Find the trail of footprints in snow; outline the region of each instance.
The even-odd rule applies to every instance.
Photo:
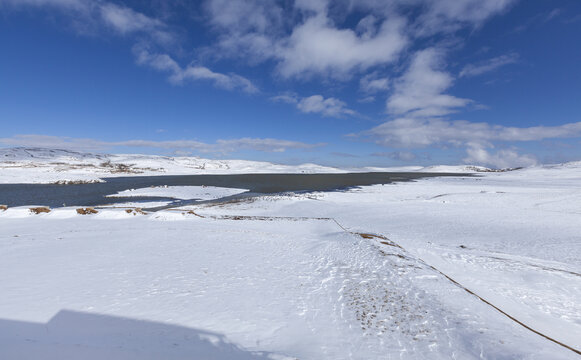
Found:
[[[415,260],[405,256],[402,249],[394,246],[386,250],[384,241],[379,251],[383,256],[371,265],[369,260],[375,258],[365,254],[353,255],[349,265],[335,261],[331,253],[327,258],[319,259],[316,272],[329,274],[323,285],[327,293],[336,295],[331,299],[336,305],[337,320],[350,324],[358,324],[365,338],[390,334],[399,338],[408,339],[403,343],[416,342],[416,347],[426,347],[438,343],[438,334],[443,327],[435,318],[426,303],[430,302],[434,308],[434,303],[426,298],[425,291],[418,288],[409,280],[417,272],[426,273],[426,269],[419,266]],[[374,252],[378,249],[374,246],[368,250]]]

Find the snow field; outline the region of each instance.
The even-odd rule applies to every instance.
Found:
[[[36,349],[45,356],[65,352],[76,356],[101,358],[104,350],[114,359],[141,358],[151,350],[173,359],[210,352],[215,359],[451,359],[550,359],[577,359],[578,354],[527,329],[465,290],[467,289],[538,332],[579,351],[581,347],[581,241],[579,230],[581,164],[567,164],[466,178],[432,178],[412,182],[323,193],[292,193],[245,199],[241,201],[195,205],[148,214],[128,213],[123,209],[100,209],[98,214],[80,216],[71,207],[34,215],[26,207],[0,211],[0,354],[0,358]],[[97,324],[98,334],[74,335],[87,322]]]

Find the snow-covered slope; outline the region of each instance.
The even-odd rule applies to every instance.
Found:
[[[196,157],[172,157],[149,155],[123,154],[97,154],[83,153],[65,150],[59,150],[36,148],[12,148],[10,149],[0,149],[0,183],[46,183],[72,181],[97,181],[105,177],[129,176],[165,175],[224,174],[259,173],[324,173],[345,172],[336,168],[328,167],[312,164],[305,164],[294,166],[282,165],[265,162],[238,160],[213,160]]]

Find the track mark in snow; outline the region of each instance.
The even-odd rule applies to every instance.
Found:
[[[410,293],[410,289],[416,289],[405,276],[412,270],[422,269],[422,265],[438,273],[459,288],[465,291],[519,325],[540,336],[577,354],[581,355],[581,351],[559,341],[527,325],[509,314],[446,274],[422,259],[411,255],[400,245],[382,235],[363,232],[350,231],[333,218],[317,217],[292,217],[221,215],[204,216],[196,213],[197,216],[219,220],[276,221],[307,221],[311,220],[326,221],[332,221],[346,233],[368,240],[376,240],[379,245],[395,248],[393,253],[380,249],[380,253],[388,258],[402,262],[398,265],[390,264],[397,271],[389,279],[379,278],[377,274],[362,274],[353,267],[340,268],[334,267],[329,281],[324,282],[317,291],[322,290],[332,279],[344,278],[344,285],[339,289],[340,317],[346,317],[345,308],[349,309],[354,315],[366,335],[398,332],[415,340],[427,340],[430,348],[437,343],[433,329],[440,327],[434,318],[431,318],[429,312],[423,309],[419,300],[424,296],[418,288],[416,293]],[[329,267],[329,262],[322,267]],[[413,303],[408,300],[413,299]]]
[[[463,285],[448,275],[426,262],[420,258],[415,258],[420,262],[443,276],[455,285],[457,286],[499,312],[511,320],[528,330],[544,338],[580,355],[581,355],[581,351],[559,341],[525,324],[493,304],[476,293]],[[378,241],[384,245],[395,246],[404,251],[406,249],[388,239],[389,243],[386,243],[387,238],[382,235],[364,233],[350,232],[351,234],[360,236],[367,239],[381,239],[385,241]],[[572,275],[578,275],[580,274],[574,273]]]

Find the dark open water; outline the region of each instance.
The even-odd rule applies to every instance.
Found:
[[[468,176],[464,174],[434,173],[390,173],[373,172],[371,173],[320,174],[259,174],[154,176],[106,178],[106,183],[70,185],[36,184],[0,184],[0,203],[9,207],[31,205],[41,205],[53,207],[72,206],[94,206],[132,201],[160,200],[160,198],[106,198],[105,196],[122,190],[164,185],[173,186],[213,186],[248,189],[249,193],[241,194],[243,196],[302,191],[329,191],[367,185],[409,181],[429,177],[456,176]]]

